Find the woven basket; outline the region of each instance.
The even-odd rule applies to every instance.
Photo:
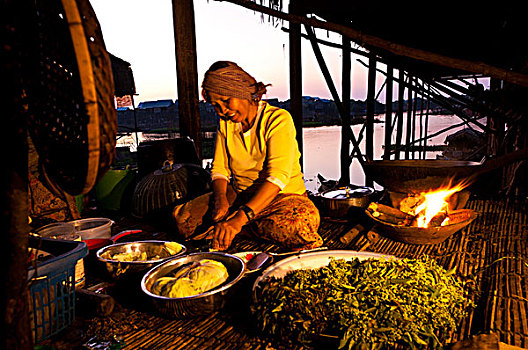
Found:
[[[145,218],[157,213],[177,204],[191,199],[206,192],[210,189],[210,174],[202,168],[193,164],[176,164],[172,165],[168,160],[163,167],[144,177],[136,186],[133,197],[133,215],[140,218]]]
[[[108,169],[114,158],[117,128],[117,119],[113,101],[114,89],[110,62],[95,14],[87,0],[40,0],[35,3],[37,13],[36,17],[38,33],[34,67],[37,77],[31,87],[29,131],[50,182],[72,195],[87,193]]]

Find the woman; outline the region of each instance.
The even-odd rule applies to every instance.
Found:
[[[320,220],[319,212],[307,195],[299,161],[300,154],[296,140],[296,133],[292,118],[286,110],[274,107],[261,100],[267,85],[257,81],[234,62],[218,61],[212,65],[206,73],[202,85],[202,95],[206,101],[212,104],[220,118],[216,139],[213,163],[211,172],[213,192],[196,198],[175,208],[172,214],[179,233],[185,237],[194,237],[213,224],[213,249],[226,250],[236,235],[243,234],[263,238],[289,249],[307,249],[321,246],[323,241],[317,232]]]

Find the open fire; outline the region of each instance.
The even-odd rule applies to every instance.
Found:
[[[446,226],[459,221],[458,214],[453,205],[453,196],[471,184],[468,180],[454,184],[450,181],[448,185],[437,189],[426,192],[416,193],[410,194],[399,202],[399,208],[394,208],[378,203],[371,203],[368,210],[372,216],[384,222],[403,226],[424,228]]]
[[[449,200],[452,195],[462,190],[471,183],[463,182],[453,185],[450,183],[446,186],[435,190],[431,190],[427,192],[423,192],[419,194],[411,194],[400,202],[400,210],[414,218],[410,226],[424,227],[437,226],[443,226],[448,225],[450,220],[449,213]]]

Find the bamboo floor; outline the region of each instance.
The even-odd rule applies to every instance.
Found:
[[[478,334],[495,333],[503,348],[528,348],[528,224],[526,204],[506,200],[470,199],[465,207],[477,211],[479,215],[472,223],[440,244],[432,245],[416,245],[397,242],[383,236],[382,232],[367,230],[345,245],[338,239],[358,223],[353,220],[339,221],[323,218],[319,231],[330,249],[344,249],[375,252],[405,258],[415,258],[426,254],[432,256],[447,269],[456,268],[457,274],[462,277],[475,276],[477,293],[477,308],[460,324],[459,330],[451,337],[454,343]],[[282,349],[281,345],[272,342],[255,333],[249,310],[250,293],[254,277],[248,277],[243,280],[235,295],[224,309],[211,315],[192,319],[170,319],[158,316],[145,300],[134,299],[134,292],[128,291],[129,298],[128,302],[114,295],[120,306],[111,316],[93,318],[82,323],[76,322],[71,327],[84,328],[81,333],[85,341],[87,337],[115,334],[121,336],[125,343],[124,349],[263,349]],[[274,250],[273,245],[240,239],[234,242],[233,250]],[[61,339],[59,334],[53,339]]]

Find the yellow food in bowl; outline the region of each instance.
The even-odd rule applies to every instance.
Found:
[[[201,294],[215,288],[225,282],[229,277],[227,269],[221,262],[210,259],[204,259],[192,263],[177,270],[173,276],[168,275],[160,278],[153,284],[151,292],[158,295],[173,298],[182,298]]]

